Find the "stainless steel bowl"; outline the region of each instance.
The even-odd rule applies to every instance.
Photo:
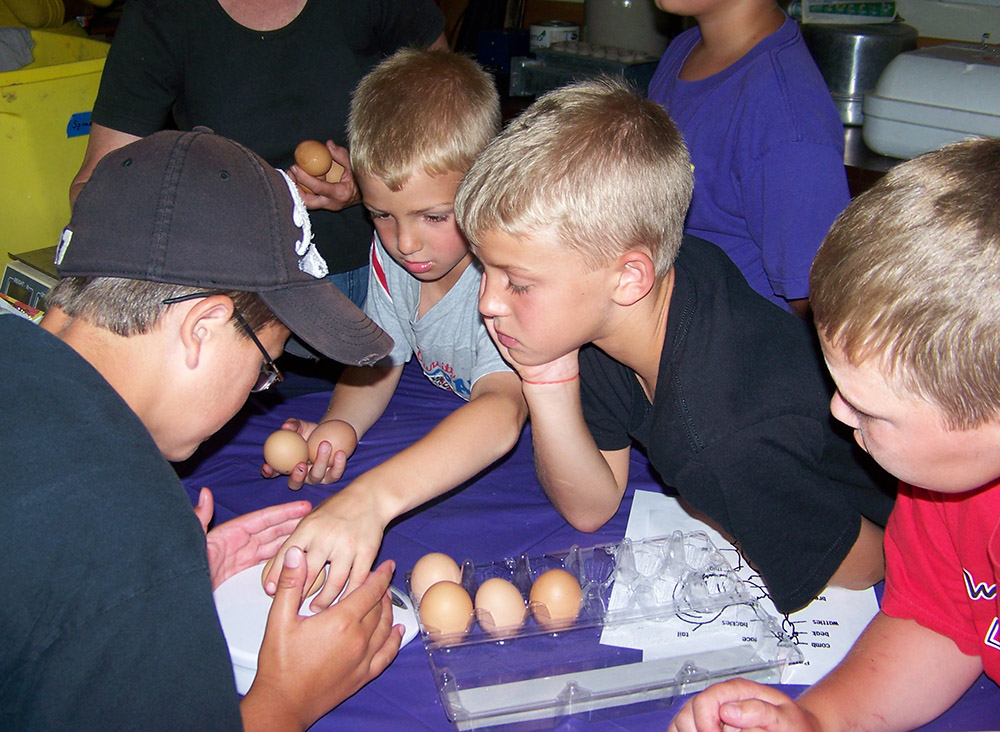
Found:
[[[874,88],[883,69],[900,52],[916,49],[918,33],[916,28],[902,23],[895,22],[872,24],[830,24],[808,23],[800,25],[804,39],[826,82],[844,125],[861,125],[863,121],[862,107],[864,92]]]

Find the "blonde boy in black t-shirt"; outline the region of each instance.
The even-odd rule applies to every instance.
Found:
[[[869,587],[883,576],[882,531],[891,503],[852,453],[852,445],[831,427],[822,368],[804,324],[755,295],[720,251],[699,239],[682,240],[683,221],[692,189],[692,171],[682,137],[663,109],[615,81],[597,79],[545,94],[488,146],[464,178],[455,202],[458,220],[485,268],[479,307],[494,338],[519,373],[529,408],[538,476],[555,508],[576,528],[593,532],[615,514],[627,485],[631,442],[642,444],[663,481],[728,534],[763,577],[779,610],[792,611],[806,604],[829,583],[855,588]]]

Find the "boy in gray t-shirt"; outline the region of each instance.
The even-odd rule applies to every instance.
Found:
[[[438,387],[451,391],[465,400],[470,400],[474,384],[482,377],[492,373],[513,370],[503,359],[485,327],[477,306],[481,274],[476,261],[461,265],[462,270],[458,279],[434,306],[419,315],[424,283],[409,273],[405,267],[388,255],[376,232],[371,249],[368,293],[365,312],[392,337],[395,345],[382,364],[403,365],[415,354],[426,377]]]
[[[479,268],[455,221],[453,206],[458,185],[473,159],[500,130],[499,99],[492,78],[469,58],[451,52],[404,49],[384,61],[361,81],[352,100],[348,129],[352,170],[376,229],[372,247],[367,313],[394,338],[395,349],[375,367],[347,367],[335,388],[327,412],[318,424],[292,419],[284,424],[307,438],[313,463],[296,465],[288,479],[289,487],[338,481],[359,440],[385,410],[399,382],[403,366],[414,353],[431,382],[467,400],[416,443],[351,482],[304,518],[279,552],[272,566],[281,569],[285,548],[296,545],[306,551],[310,583],[329,561],[328,581],[310,605],[317,610],[332,603],[345,583],[356,588],[370,572],[386,525],[396,517],[452,489],[494,463],[515,445],[527,415],[519,377],[506,365],[478,313]],[[279,572],[272,568],[264,581],[272,593]],[[277,475],[269,465],[263,466],[264,476]]]

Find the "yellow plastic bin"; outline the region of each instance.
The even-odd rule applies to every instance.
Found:
[[[68,194],[70,182],[82,163],[90,127],[90,115],[110,44],[59,33],[32,30],[34,61],[20,70],[0,73],[0,255],[0,270],[8,258],[8,253],[34,250],[55,244],[70,215]]]

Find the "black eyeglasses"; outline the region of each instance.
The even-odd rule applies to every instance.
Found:
[[[240,313],[234,306],[233,317],[260,351],[264,358],[256,382],[251,388],[252,393],[262,392],[270,388],[274,383],[282,381],[283,377],[273,360]],[[168,305],[211,296],[216,293],[201,292],[169,298],[161,302]]]

